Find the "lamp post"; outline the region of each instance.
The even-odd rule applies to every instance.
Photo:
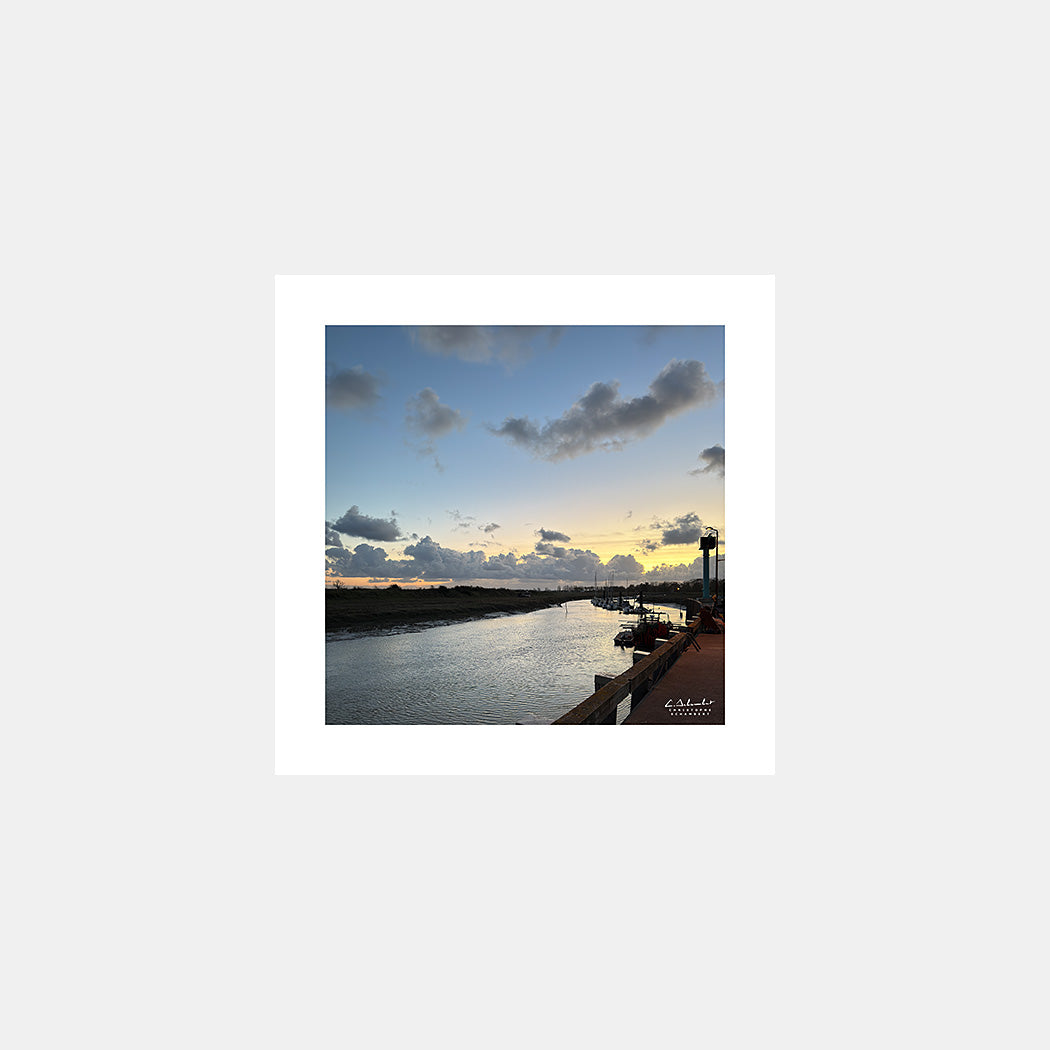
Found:
[[[716,605],[719,595],[719,588],[718,584],[719,580],[719,553],[718,549],[719,543],[719,534],[717,528],[711,527],[715,534],[715,545],[714,549],[715,557],[715,580],[714,599]]]
[[[709,599],[709,555],[711,550],[715,550],[716,582],[716,594],[717,592],[717,583],[718,531],[712,527],[708,527],[709,531],[715,532],[714,536],[706,535],[701,537],[700,541],[701,545],[699,549],[702,551],[704,557],[703,568],[703,590],[702,597],[705,601]]]

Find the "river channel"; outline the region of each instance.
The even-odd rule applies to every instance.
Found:
[[[622,623],[633,623],[637,618],[597,607],[585,600],[523,614],[494,617],[413,631],[343,638],[330,637],[326,643],[326,724],[512,724],[530,714],[551,722],[594,692],[594,674],[616,675],[632,665],[633,649],[620,649],[612,642]],[[677,622],[683,615],[678,607],[655,606]]]

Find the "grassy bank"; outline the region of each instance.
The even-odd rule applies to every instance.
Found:
[[[381,588],[326,588],[326,631],[363,630],[409,625],[434,620],[470,619],[497,612],[510,613],[526,612],[561,604],[587,595],[567,592],[533,592],[505,589],[473,587],[439,587],[421,589]]]

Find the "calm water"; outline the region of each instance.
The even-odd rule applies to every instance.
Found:
[[[633,649],[621,650],[612,643],[621,623],[632,622],[636,618],[597,608],[585,600],[530,613],[472,621],[410,633],[329,640],[326,645],[326,720],[328,724],[513,724],[525,715],[532,714],[554,720],[594,692],[594,674],[617,675],[631,665]],[[677,622],[681,610],[658,606]]]

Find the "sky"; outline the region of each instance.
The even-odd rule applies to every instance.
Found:
[[[357,585],[476,585],[535,588],[613,583],[618,586],[701,577],[700,533],[713,526],[724,542],[724,328],[656,326],[327,326],[326,331],[326,581]]]

